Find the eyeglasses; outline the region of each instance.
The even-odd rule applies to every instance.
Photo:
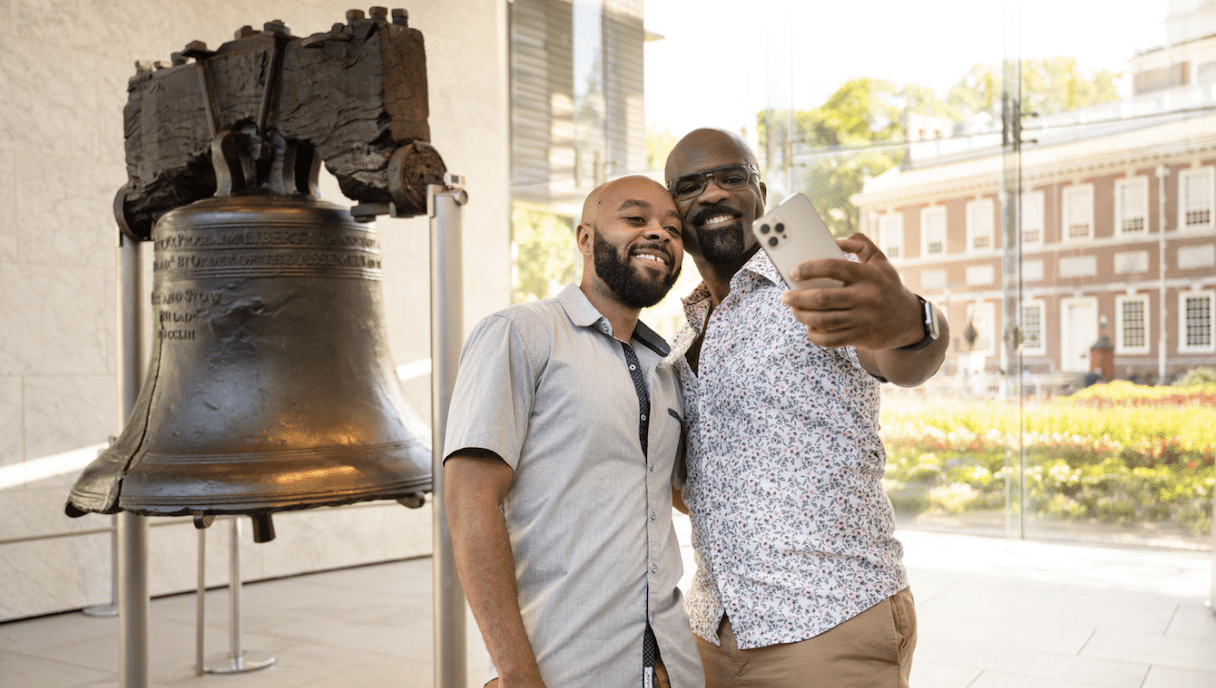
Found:
[[[753,165],[729,165],[710,170],[699,172],[678,177],[668,182],[667,188],[676,200],[687,200],[697,197],[707,188],[708,179],[712,177],[716,184],[723,190],[728,190],[740,188],[748,184],[754,175],[758,177],[758,171]]]

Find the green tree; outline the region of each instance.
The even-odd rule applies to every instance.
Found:
[[[647,152],[647,165],[649,170],[662,170],[666,162],[666,158],[677,142],[676,136],[667,130],[657,131],[648,129],[646,134]]]
[[[1115,81],[1121,74],[1105,70],[1087,71],[1080,67],[1075,58],[1057,56],[1048,58],[1033,58],[1022,61],[1021,69],[1023,111],[1045,115],[1068,111],[1117,100],[1119,96]],[[986,113],[999,122],[1001,115],[1001,98],[1003,83],[1001,68],[988,65],[977,64],[951,89],[948,101],[958,121],[964,121],[980,113]]]
[[[860,228],[858,211],[847,199],[860,190],[864,179],[881,173],[899,164],[903,155],[902,150],[880,144],[902,139],[902,112],[909,97],[888,81],[869,78],[850,80],[829,97],[822,106],[809,111],[766,111],[757,116],[759,146],[770,177],[792,163],[798,166],[797,174],[803,179],[802,189],[823,215],[825,222],[836,236],[848,236]],[[928,89],[920,89],[911,95],[923,100]],[[793,150],[796,146],[802,152],[795,164]]]
[[[902,163],[907,115],[916,114],[949,119],[958,124],[987,119],[986,126],[1000,126],[1003,76],[998,67],[977,64],[961,77],[943,100],[929,87],[917,84],[899,86],[882,79],[863,78],[847,81],[819,107],[803,111],[766,110],[757,114],[759,154],[769,180],[791,172],[802,180],[800,186],[822,214],[836,236],[847,236],[861,228],[857,210],[848,199],[861,190],[863,182]],[[1045,115],[1117,100],[1115,80],[1119,75],[1106,70],[1086,71],[1072,57],[1026,59],[1021,65],[1023,110]]]
[[[577,279],[576,249],[574,245],[575,222],[573,218],[559,215],[537,208],[516,204],[512,213],[513,239],[515,254],[515,303],[532,301],[555,295],[566,284]]]

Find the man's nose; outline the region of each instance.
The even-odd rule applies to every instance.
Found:
[[[648,223],[645,228],[643,233],[646,238],[657,241],[668,241],[672,238],[665,229],[660,221],[656,219]]]
[[[702,201],[704,203],[711,204],[729,196],[729,192],[721,187],[717,182],[716,177],[711,176],[706,179],[706,186],[696,200]]]

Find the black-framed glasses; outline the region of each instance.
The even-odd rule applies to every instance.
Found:
[[[709,177],[722,189],[729,190],[743,187],[751,181],[753,175],[758,176],[758,170],[752,165],[735,164],[681,176],[668,182],[667,188],[676,200],[688,200],[698,196],[707,188]]]

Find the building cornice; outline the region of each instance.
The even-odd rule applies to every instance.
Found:
[[[1021,182],[1023,187],[1090,177],[1113,171],[1169,163],[1181,157],[1192,157],[1216,151],[1216,115],[1206,115],[1156,126],[1052,146],[1026,148],[1021,153]],[[944,199],[998,193],[1004,176],[1004,163],[1013,161],[1000,153],[964,161],[903,171],[893,170],[868,182],[863,191],[850,197],[850,201],[860,208],[881,209],[940,202]]]

